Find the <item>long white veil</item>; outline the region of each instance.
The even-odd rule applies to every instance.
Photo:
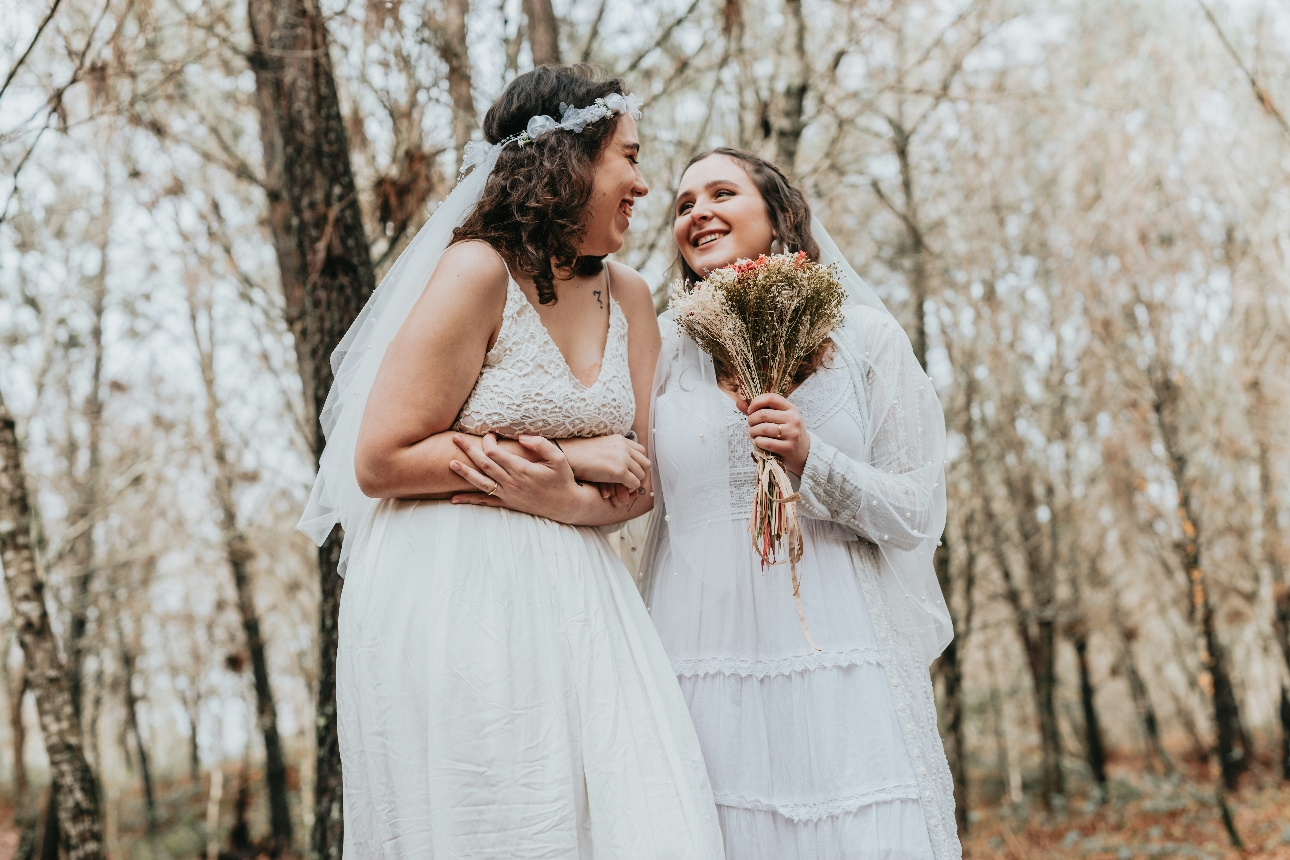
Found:
[[[915,478],[930,498],[930,511],[917,545],[910,549],[902,549],[882,540],[878,541],[883,562],[879,574],[879,584],[882,588],[896,628],[928,665],[942,653],[953,637],[952,621],[935,569],[933,558],[946,524],[945,433],[943,414],[933,392],[934,428],[929,427],[928,449],[930,465]],[[879,310],[895,323],[912,357],[912,349],[898,322],[870,287],[851,266],[818,218],[812,218],[812,234],[820,248],[820,263],[837,265],[848,294],[845,307],[865,306]],[[878,380],[904,396],[914,397],[909,379],[898,385],[892,380]],[[858,367],[864,356],[853,355],[848,363]],[[879,404],[869,404],[871,417]]]
[[[843,307],[849,321],[833,340],[854,375],[859,396],[878,401],[862,404],[871,438],[894,397],[923,410],[914,420],[921,430],[918,467],[900,469],[906,489],[929,501],[927,518],[917,533],[896,515],[892,528],[905,528],[904,535],[867,535],[882,551],[878,580],[896,628],[911,650],[930,664],[952,639],[951,619],[931,560],[945,524],[944,420],[929,379],[917,365],[905,334],[878,296],[846,260],[818,218],[812,220],[812,233],[820,248],[820,263],[835,264],[848,294]],[[739,507],[752,488],[730,486],[730,441],[720,429],[730,401],[718,389],[711,358],[679,331],[667,313],[660,320],[664,339],[651,397],[651,454],[654,464],[654,486],[660,491],[642,559],[641,586],[646,595],[665,549],[670,550],[670,574],[701,579],[704,610],[725,597],[735,586],[731,564],[721,556],[747,537],[747,517],[741,517]],[[861,318],[872,312],[894,325],[895,336],[903,339],[898,362],[876,365],[869,359],[867,346],[853,347],[863,340]],[[658,439],[669,434],[702,439],[699,445],[668,446],[682,452],[665,462],[658,454]],[[668,619],[655,617],[656,623],[666,625]],[[711,389],[696,397],[697,389]]]
[[[361,547],[379,500],[368,497],[359,488],[354,465],[357,437],[368,397],[387,348],[415,304],[450,241],[453,231],[465,221],[480,199],[503,146],[474,143],[468,145],[462,170],[472,169],[445,198],[396,261],[331,356],[334,381],[319,419],[327,440],[311,495],[297,527],[321,546],[337,523],[345,531],[338,571],[344,576],[356,548]]]

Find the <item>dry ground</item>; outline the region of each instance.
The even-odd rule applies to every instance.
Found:
[[[1232,800],[1238,830],[1245,844],[1244,852],[1231,847],[1214,802],[1214,793],[1209,785],[1146,777],[1113,781],[1108,802],[1101,804],[1082,799],[1071,802],[1065,810],[1052,813],[1002,807],[986,808],[973,816],[968,837],[964,839],[965,860],[1137,860],[1141,858],[1194,858],[1198,860],[1290,860],[1290,785],[1264,777],[1261,786],[1255,777]]]
[[[1233,799],[1237,825],[1247,847],[1243,852],[1230,847],[1213,801],[1212,788],[1207,784],[1135,774],[1119,776],[1112,781],[1109,801],[1099,804],[1086,798],[1076,798],[1057,811],[1048,814],[1028,803],[1017,807],[980,805],[974,810],[970,833],[963,841],[965,860],[1134,860],[1141,858],[1184,858],[1194,860],[1290,860],[1290,785],[1265,772],[1247,777],[1247,783]],[[162,832],[150,840],[143,834],[141,806],[132,798],[120,797],[117,860],[147,860],[167,858],[198,860],[204,843],[200,816],[205,800],[190,788],[175,786],[163,793]],[[20,839],[10,805],[0,802],[0,860],[12,860]],[[252,797],[252,832],[256,834],[265,827],[257,814],[260,797]]]

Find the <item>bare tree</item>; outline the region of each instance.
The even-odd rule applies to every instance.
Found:
[[[14,419],[0,394],[0,558],[31,685],[35,696],[57,793],[57,813],[69,860],[95,860],[104,856],[98,786],[86,760],[70,688],[69,673],[60,656],[44,599],[44,586],[31,541],[31,513]]]
[[[277,852],[291,849],[293,831],[287,796],[287,763],[278,727],[277,705],[273,694],[259,612],[256,605],[251,566],[255,553],[239,522],[236,498],[235,466],[224,438],[220,415],[220,402],[214,365],[215,333],[209,310],[203,314],[199,309],[194,290],[190,290],[190,321],[206,398],[206,433],[215,470],[213,483],[221,534],[237,598],[237,604],[253,673],[257,723],[264,740],[266,766],[265,779],[269,803],[270,823]]]
[[[471,65],[467,47],[467,18],[469,10],[469,0],[446,0],[441,23],[436,41],[439,53],[447,69],[448,88],[453,110],[453,140],[457,153],[457,167],[461,166],[466,144],[470,139],[477,121],[474,104]]]
[[[326,444],[318,422],[332,379],[328,358],[376,285],[349,157],[349,148],[328,52],[328,40],[320,9],[304,0],[249,0],[248,11],[254,43],[251,58],[260,113],[266,188],[270,199],[270,221],[290,327],[294,337],[316,463]],[[310,854],[324,860],[339,858],[343,843],[342,790],[335,696],[337,624],[342,581],[337,574],[341,541],[338,529],[319,550],[320,591],[319,670],[316,697],[316,751],[314,817]]]
[[[534,65],[559,64],[561,60],[558,26],[551,0],[523,0],[524,13],[527,20],[530,44]]]
[[[135,691],[134,685],[136,676],[136,657],[134,646],[126,641],[125,634],[118,622],[117,632],[121,664],[121,682],[128,727],[134,739],[144,793],[147,824],[149,834],[156,834],[158,827],[157,805],[148,753],[145,746],[139,719],[139,698]]]

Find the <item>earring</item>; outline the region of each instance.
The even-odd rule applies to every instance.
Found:
[[[773,237],[770,247],[771,256],[782,253],[782,245],[777,237]]]

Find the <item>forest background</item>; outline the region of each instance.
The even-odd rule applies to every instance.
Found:
[[[665,303],[672,265],[669,202],[691,154],[724,143],[775,159],[806,191],[835,238],[905,326],[943,401],[949,428],[949,522],[937,563],[958,635],[933,669],[968,857],[1237,856],[1290,857],[1290,5],[1267,0],[15,0],[0,22],[0,539],[7,589],[0,611],[0,857],[163,857],[339,856],[340,820],[334,709],[335,540],[319,551],[293,529],[312,479],[330,351],[383,273],[450,187],[485,109],[510,78],[540,62],[594,62],[644,97],[642,171],[651,185],[618,259],[642,271]]]

